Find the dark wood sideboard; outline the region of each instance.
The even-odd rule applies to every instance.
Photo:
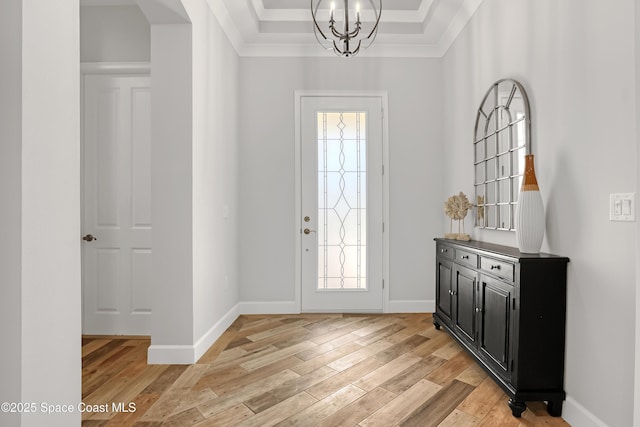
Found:
[[[459,342],[501,387],[510,398],[508,403],[514,417],[520,417],[528,401],[547,401],[547,411],[553,416],[560,416],[565,395],[563,387],[564,372],[566,306],[566,282],[568,258],[549,254],[523,254],[517,248],[476,241],[467,242],[436,238],[436,310],[434,314],[434,324],[437,329],[444,328]]]

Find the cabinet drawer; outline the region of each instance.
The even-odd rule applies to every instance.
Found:
[[[454,249],[451,247],[439,244],[437,246],[437,254],[438,256],[442,256],[449,259],[454,259]]]
[[[478,255],[473,253],[457,249],[456,248],[455,254],[456,262],[459,264],[465,265],[475,269],[478,267]]]
[[[510,263],[502,261],[487,257],[481,257],[480,267],[482,270],[499,277],[510,281],[514,281],[514,265]]]

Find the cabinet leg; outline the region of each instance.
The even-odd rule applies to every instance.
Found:
[[[522,413],[526,410],[526,406],[525,402],[518,401],[512,400],[514,399],[509,399],[508,404],[511,409],[513,417],[520,418]]]
[[[436,320],[433,320],[433,324],[436,330],[440,330],[441,326]]]
[[[563,403],[562,400],[557,400],[555,401],[548,401],[547,404],[547,410],[550,415],[554,417],[560,417],[562,412],[562,407]]]

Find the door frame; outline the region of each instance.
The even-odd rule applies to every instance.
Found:
[[[79,238],[85,234],[84,212],[85,206],[84,188],[85,182],[84,152],[85,148],[85,138],[84,115],[85,77],[91,75],[151,75],[151,62],[81,62],[80,67],[80,174],[80,210],[81,226]],[[85,288],[84,274],[85,270],[85,258],[84,251],[81,250],[81,258],[80,262],[81,266],[81,330],[84,334],[84,314],[85,308],[84,304]]]
[[[382,107],[382,160],[383,164],[382,209],[384,228],[383,232],[382,251],[382,276],[384,285],[382,307],[383,314],[388,312],[390,283],[389,276],[389,237],[390,233],[389,214],[389,156],[388,95],[388,91],[317,91],[295,90],[294,94],[295,116],[295,139],[294,154],[295,176],[294,182],[295,186],[295,252],[295,303],[299,313],[303,310],[301,298],[302,290],[302,218],[302,190],[301,186],[302,170],[301,166],[302,160],[302,99],[312,97],[380,98]]]

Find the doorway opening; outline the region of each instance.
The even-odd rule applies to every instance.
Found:
[[[100,67],[84,67],[82,83],[83,105],[82,159],[83,243],[82,247],[83,325],[83,335],[151,335],[151,235],[150,104],[150,79],[148,67],[137,67],[138,74],[131,73],[132,69],[123,65],[118,73],[96,73]]]

